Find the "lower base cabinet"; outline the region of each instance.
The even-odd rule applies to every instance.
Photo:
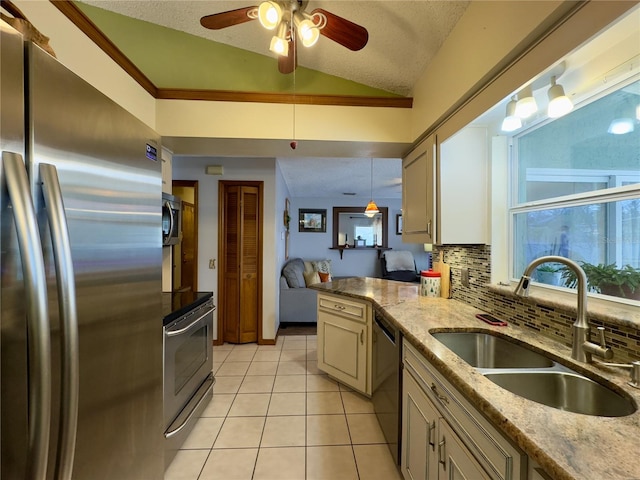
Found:
[[[444,418],[443,418],[409,371],[405,368],[403,380],[403,414],[402,439],[403,449],[401,463],[401,470],[405,480],[434,480],[438,479],[461,480],[486,480],[490,479]]]
[[[435,369],[414,347],[405,340],[403,346],[403,402],[401,470],[405,480],[522,480],[527,478],[527,456],[503,436],[451,385]]]
[[[342,383],[366,395],[371,396],[371,346],[372,308],[370,302],[362,302],[352,299],[323,293],[318,295],[318,318],[317,327],[318,349],[318,368]]]

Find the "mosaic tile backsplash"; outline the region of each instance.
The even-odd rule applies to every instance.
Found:
[[[524,303],[515,298],[504,296],[489,290],[491,263],[491,246],[481,245],[447,245],[439,247],[434,246],[433,255],[436,259],[441,249],[444,253],[444,260],[451,266],[452,278],[451,285],[453,298],[484,310],[519,326],[529,328],[570,347],[572,338],[571,327],[575,320],[575,313],[567,312],[552,308]],[[589,320],[593,326],[605,326],[607,330],[607,340],[614,352],[614,362],[619,363],[628,363],[640,359],[640,333],[639,329],[616,325],[611,325],[595,320]],[[461,285],[461,267],[469,268],[469,288]]]

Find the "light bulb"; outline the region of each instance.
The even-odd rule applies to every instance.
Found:
[[[520,118],[515,114],[516,108],[516,101],[513,97],[508,103],[506,109],[506,115],[502,123],[501,130],[505,132],[511,132],[516,130],[522,127],[522,122]]]
[[[270,45],[270,51],[282,56],[288,56],[288,42],[284,39],[277,36],[273,36]]]
[[[518,95],[518,99],[516,104],[515,113],[518,117],[525,119],[530,117],[537,112],[538,108],[535,98],[533,97],[532,90],[530,86],[524,88]]]
[[[558,118],[570,112],[573,108],[573,104],[569,98],[565,94],[563,87],[555,83],[555,77],[552,77],[551,82],[551,86],[548,91],[548,95],[549,101],[547,113],[550,118]]]
[[[282,9],[280,5],[276,2],[272,1],[265,1],[260,4],[258,8],[258,18],[263,27],[269,30],[275,29],[279,24],[282,17]]]
[[[320,31],[318,27],[311,18],[306,17],[302,14],[298,12],[294,12],[294,23],[298,33],[298,35],[303,46],[310,47],[317,43],[320,35]]]

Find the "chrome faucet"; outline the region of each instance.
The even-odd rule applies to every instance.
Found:
[[[572,327],[572,358],[580,362],[591,363],[593,354],[601,357],[605,359],[611,359],[613,356],[613,351],[606,344],[603,327],[599,327],[600,337],[600,345],[590,341],[590,327],[586,316],[587,308],[587,278],[583,269],[575,261],[559,256],[543,256],[534,260],[526,267],[518,285],[514,292],[517,296],[524,297],[528,297],[531,278],[531,274],[536,267],[546,262],[560,263],[571,269],[576,274],[578,291],[577,294],[577,317]]]

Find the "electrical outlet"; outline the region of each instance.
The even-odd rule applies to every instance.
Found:
[[[465,267],[464,267],[462,268],[461,269],[461,282],[464,287],[468,287],[470,286],[469,281],[469,269]]]
[[[209,269],[215,269],[215,259],[210,259],[209,262]]]

